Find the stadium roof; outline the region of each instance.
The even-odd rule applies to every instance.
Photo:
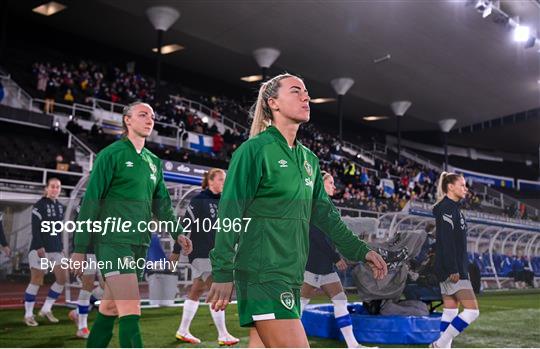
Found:
[[[299,74],[305,78],[313,97],[335,97],[329,81],[335,77],[350,76],[356,81],[345,100],[345,118],[364,123],[362,117],[370,115],[392,115],[389,105],[392,101],[405,99],[413,102],[402,123],[404,130],[438,130],[437,121],[446,118],[456,118],[460,127],[540,107],[540,47],[526,48],[512,40],[512,33],[508,26],[493,21],[493,15],[485,19],[466,1],[159,1],[108,0],[82,1],[64,0],[67,9],[53,16],[35,19],[79,35],[135,53],[151,57],[156,43],[156,34],[145,13],[148,7],[163,4],[178,9],[182,16],[165,35],[164,44],[177,43],[186,47],[177,53],[163,56],[163,62],[210,75],[237,85],[250,86],[239,77],[261,73],[251,53],[256,48],[269,46],[281,49],[281,55],[270,70],[272,74],[287,71]],[[503,1],[500,8],[512,16],[520,16],[520,24],[528,24],[540,32],[540,4],[537,0]],[[368,124],[387,131],[395,130],[395,121],[393,117]],[[22,12],[42,3],[38,0],[11,4],[17,11]],[[313,109],[335,114],[336,103],[315,105]],[[375,64],[373,60],[391,54],[391,59]]]

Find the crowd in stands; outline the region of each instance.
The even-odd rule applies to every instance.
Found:
[[[138,73],[122,70],[117,67],[107,69],[103,66],[87,60],[81,60],[77,64],[69,63],[54,64],[47,62],[36,62],[32,67],[32,72],[35,78],[37,90],[42,92],[46,99],[52,99],[69,104],[75,102],[88,104],[91,98],[98,98],[116,103],[125,104],[135,100],[154,101],[153,90],[155,86],[155,81]]]
[[[176,102],[174,98],[168,96],[158,101],[154,101],[154,80],[134,71],[124,71],[119,68],[106,68],[94,62],[81,60],[78,64],[64,63],[56,65],[48,63],[34,63],[33,70],[38,90],[43,91],[45,95],[67,103],[76,102],[89,104],[93,97],[117,103],[126,104],[136,100],[142,100],[153,105],[157,115],[155,129],[161,135],[175,138],[178,134],[186,141],[188,131],[212,136],[214,144],[211,154],[198,153],[185,149],[177,149],[161,145],[154,147],[159,156],[173,160],[212,166],[212,162],[220,162],[226,164],[235,149],[247,138],[246,134],[234,129],[221,134],[215,124],[206,122],[195,112]],[[321,159],[321,168],[334,176],[338,190],[333,199],[337,205],[378,212],[397,211],[403,209],[409,200],[418,200],[428,202],[435,202],[436,184],[439,173],[409,160],[391,161],[376,159],[374,164],[367,163],[344,152],[337,137],[320,131],[314,124],[306,124],[301,127],[298,136],[299,141],[313,151]],[[248,127],[248,108],[230,98],[213,96],[199,96],[198,101],[212,109],[210,118],[218,118],[221,113]],[[86,138],[100,149],[112,141],[114,137],[105,136],[96,124]],[[470,191],[464,208],[473,209],[480,209],[481,198]]]
[[[538,217],[531,217],[531,216],[527,207],[524,203],[511,203],[513,204],[505,205],[505,207],[504,211],[502,214],[507,217],[511,218],[524,219],[538,219]]]

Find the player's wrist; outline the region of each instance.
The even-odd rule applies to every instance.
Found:
[[[212,273],[213,282],[218,283],[232,283],[234,278],[233,277],[233,272],[231,271],[215,271],[215,269]]]

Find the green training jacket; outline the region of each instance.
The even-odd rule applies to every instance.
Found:
[[[244,142],[234,153],[230,163],[218,209],[220,228],[216,235],[215,246],[210,255],[214,282],[230,282],[234,279],[257,283],[278,280],[282,280],[296,287],[301,286],[309,249],[309,225],[312,224],[328,235],[342,255],[351,260],[364,261],[369,249],[367,245],[351,232],[343,222],[338,211],[330,200],[325,191],[317,156],[297,141],[296,146],[291,149],[278,129],[272,126],[257,136]],[[252,218],[248,225],[244,219],[241,229],[225,220],[243,219]]]
[[[81,253],[86,253],[88,247],[93,243],[113,243],[149,246],[151,234],[149,231],[141,231],[137,229],[139,221],[150,222],[154,217],[160,221],[170,221],[176,223],[176,218],[174,214],[170,197],[163,178],[162,164],[159,158],[147,149],[143,148],[141,153],[137,153],[134,146],[128,138],[124,137],[108,146],[98,153],[92,169],[77,221],[100,221],[104,228],[107,217],[116,218],[131,222],[131,229],[127,232],[121,232],[119,228],[111,232],[111,225],[105,235],[89,232],[86,225],[82,225],[83,231],[74,233],[74,252]],[[169,231],[175,240],[182,230],[182,226],[178,226],[176,231]]]

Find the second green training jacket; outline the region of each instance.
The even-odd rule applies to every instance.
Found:
[[[173,210],[170,197],[163,178],[162,162],[159,158],[144,147],[139,154],[128,138],[122,138],[100,151],[95,160],[77,220],[83,222],[88,220],[100,222],[103,229],[108,216],[111,223],[113,219],[131,222],[131,228],[126,233],[119,230],[112,231],[109,224],[109,230],[104,234],[90,232],[85,224],[82,225],[83,231],[76,232],[74,238],[74,253],[86,253],[89,245],[99,243],[112,243],[148,246],[150,241],[150,233],[147,228],[146,224],[142,224],[143,230],[138,229],[138,222],[148,222],[155,218],[160,221],[167,221],[176,224],[176,220]],[[175,240],[183,228],[178,225],[174,231],[168,230]]]
[[[257,283],[279,280],[285,281],[295,287],[301,287],[309,249],[309,228],[310,222],[330,237],[341,254],[350,260],[363,261],[369,249],[366,244],[355,236],[342,221],[339,213],[330,200],[325,191],[317,156],[299,142],[291,149],[277,128],[271,126],[265,131],[243,143],[234,153],[229,167],[218,211],[220,229],[216,234],[215,246],[210,255],[214,282],[230,282],[234,279]],[[238,219],[251,218],[248,225],[247,220],[243,220],[241,229],[228,221]]]

